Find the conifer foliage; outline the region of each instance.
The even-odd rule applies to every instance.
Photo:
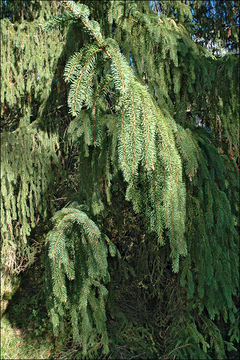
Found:
[[[117,250],[114,244],[102,233],[92,220],[81,210],[81,206],[73,203],[67,207],[55,213],[53,220],[55,225],[52,231],[48,234],[47,241],[49,249],[49,266],[47,270],[52,275],[52,279],[47,278],[47,286],[49,289],[48,305],[52,320],[55,335],[58,336],[60,331],[62,336],[64,335],[64,320],[67,309],[70,313],[74,343],[82,344],[83,356],[87,355],[87,347],[92,346],[99,341],[99,347],[103,346],[103,353],[108,353],[106,323],[105,304],[108,291],[105,285],[110,279],[107,257],[109,251],[112,257],[116,255]],[[97,340],[100,334],[102,340]]]
[[[10,18],[1,20],[3,48],[2,59],[4,63],[1,112],[4,116],[1,137],[1,210],[4,271],[12,276],[23,270],[33,257],[36,250],[31,240],[32,231],[38,224],[47,223],[47,231],[42,235],[45,251],[45,291],[47,310],[52,322],[54,336],[66,346],[61,358],[92,358],[104,356],[112,358],[142,358],[223,359],[234,349],[239,341],[237,304],[239,275],[238,270],[238,206],[239,196],[238,81],[237,56],[228,55],[217,59],[198,43],[193,41],[196,29],[193,25],[194,14],[198,14],[191,1],[188,6],[184,1],[71,1],[64,0],[60,3],[35,1],[24,15],[19,26],[13,26]],[[40,18],[33,20],[32,14],[36,12]],[[11,5],[8,12],[14,18]]]
[[[43,2],[35,4],[38,10],[35,14],[36,21],[21,21],[21,14],[26,15],[22,8],[18,8],[17,3],[8,1],[0,6],[6,6],[7,16],[1,20],[1,157],[1,242],[2,246],[1,257],[2,268],[1,277],[2,284],[0,297],[4,296],[5,289],[12,288],[10,284],[16,281],[15,276],[26,269],[33,261],[38,247],[30,246],[29,237],[32,230],[44,219],[48,218],[53,208],[50,197],[53,192],[53,185],[57,178],[56,172],[60,162],[59,138],[57,134],[52,134],[42,131],[39,127],[39,120],[50,92],[57,60],[63,45],[63,37],[59,29],[49,34],[42,32],[40,25],[44,20],[46,15],[56,14],[56,8],[53,3]],[[19,24],[14,23],[12,19],[18,20]],[[55,41],[56,35],[60,41]],[[33,11],[32,6],[27,9]]]
[[[96,21],[89,20],[89,11],[87,5],[77,5],[73,2],[65,2],[68,11],[62,20],[78,19],[89,34],[95,41],[92,45],[84,47],[71,57],[65,68],[65,80],[70,83],[68,102],[72,115],[79,117],[80,128],[86,125],[84,130],[88,135],[88,144],[97,147],[101,147],[105,131],[105,124],[102,120],[100,101],[106,104],[106,97],[111,90],[113,103],[111,109],[115,116],[116,127],[115,132],[118,158],[116,160],[128,185],[126,191],[126,199],[132,201],[135,212],[144,211],[148,219],[150,230],[157,233],[160,244],[164,245],[163,232],[165,228],[169,238],[174,271],[178,271],[179,255],[186,255],[186,244],[184,240],[185,206],[185,187],[182,181],[182,166],[174,134],[175,132],[181,138],[176,125],[171,116],[161,111],[148,92],[147,88],[134,77],[132,70],[121,53],[117,42],[110,38],[104,40]],[[195,171],[196,161],[194,157],[188,165],[193,175]],[[93,79],[100,64],[103,68],[103,75],[98,75],[98,80]],[[141,197],[141,187],[144,188],[145,198]],[[190,151],[194,152],[193,144],[189,141]],[[90,110],[85,110],[85,116],[81,112],[83,106]],[[188,138],[187,133],[183,135]],[[84,120],[89,116],[88,121]],[[59,17],[55,21],[59,22]]]

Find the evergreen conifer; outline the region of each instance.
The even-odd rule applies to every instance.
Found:
[[[9,1],[5,4],[7,17],[1,20],[2,64],[1,113],[3,117],[1,139],[1,198],[3,281],[11,279],[33,262],[36,247],[31,241],[34,227],[45,223],[47,229],[42,236],[45,252],[46,277],[45,288],[47,309],[52,321],[54,336],[65,344],[71,339],[71,346],[61,358],[74,352],[74,358],[123,357],[194,359],[225,359],[234,349],[239,340],[237,306],[239,274],[238,270],[239,228],[238,210],[239,142],[239,81],[238,56],[228,55],[218,58],[194,40],[196,33],[193,18],[208,12],[199,2],[171,1],[64,1],[60,2],[33,1],[24,11],[21,7],[14,12]],[[233,21],[232,30],[235,35],[235,1],[232,7],[228,5],[223,9]],[[203,33],[208,40],[212,27]]]

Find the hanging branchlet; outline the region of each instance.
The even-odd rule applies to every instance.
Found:
[[[226,177],[224,160],[219,156],[217,150],[204,131],[198,131],[192,134],[199,145],[199,160],[200,164],[198,173],[194,180],[188,188],[187,223],[187,238],[188,246],[190,251],[184,264],[181,276],[181,286],[188,284],[188,297],[198,296],[199,300],[198,306],[201,314],[205,306],[212,320],[221,313],[223,307],[234,316],[236,309],[233,299],[235,295],[239,280],[239,274],[234,270],[238,267],[239,260],[237,255],[238,239],[238,235],[234,225],[234,219],[231,209],[231,205],[226,195],[227,191],[225,181]],[[232,199],[233,205],[238,202],[238,198],[234,197]],[[196,272],[188,266],[191,261]],[[216,289],[221,289],[216,299]],[[232,161],[228,159],[228,167]],[[239,181],[236,175],[236,182]],[[192,238],[193,236],[195,240],[193,243]],[[193,214],[198,213],[197,217]]]
[[[41,131],[36,132],[36,129],[32,126],[19,128],[21,129],[12,133],[5,132],[1,134],[1,162],[3,169],[1,172],[1,211],[2,227],[1,236],[3,243],[2,253],[5,270],[11,273],[17,273],[23,270],[24,266],[20,265],[25,257],[26,266],[29,258],[25,255],[29,251],[27,238],[32,230],[39,222],[39,217],[46,218],[51,210],[51,204],[49,201],[49,195],[52,191],[52,185],[54,177],[56,178],[54,171],[59,166],[60,160],[57,154],[59,147],[58,139],[56,135],[49,135]],[[8,247],[10,250],[14,240],[15,244],[15,255],[20,254],[16,260],[14,266],[7,266],[8,260]]]
[[[239,118],[238,103],[239,94],[238,55],[234,56],[230,55],[215,58],[212,53],[195,41],[189,36],[190,24],[184,24],[180,18],[191,16],[188,6],[180,2],[164,2],[161,6],[161,12],[152,12],[150,7],[143,4],[138,5],[133,1],[125,3],[120,1],[116,4],[111,1],[108,16],[109,23],[115,27],[114,38],[121,43],[124,55],[128,58],[132,57],[132,66],[137,77],[142,80],[148,80],[148,86],[161,108],[166,107],[177,123],[189,126],[189,110],[193,115],[193,125],[197,125],[194,119],[201,117],[202,126],[210,128],[217,138],[228,144],[235,162],[239,162],[239,154],[237,150],[239,146],[238,131]],[[178,20],[166,15],[166,9],[170,12],[176,11],[178,15]],[[194,101],[193,94],[198,94],[198,100]],[[123,30],[127,35],[122,39]],[[192,5],[196,9],[202,5]],[[125,13],[122,8],[126,8]]]
[[[72,203],[67,207],[55,213],[53,219],[54,227],[49,233],[47,238],[49,259],[48,263],[51,280],[48,279],[48,288],[51,294],[50,299],[47,303],[52,321],[55,335],[63,335],[65,330],[59,324],[63,324],[68,309],[70,312],[70,317],[73,328],[73,341],[82,346],[84,356],[87,356],[89,338],[95,339],[99,346],[103,346],[103,353],[108,353],[108,339],[106,327],[106,322],[105,303],[108,292],[106,285],[110,279],[107,258],[109,253],[111,256],[120,255],[115,246],[99,229],[96,225],[81,208],[77,203]],[[58,333],[61,329],[62,334]]]
[[[20,123],[21,126],[30,124],[31,107],[34,103],[36,108],[40,107],[39,112],[44,108],[45,101],[48,97],[53,79],[54,73],[53,69],[56,65],[56,60],[60,54],[64,44],[62,32],[57,29],[48,33],[43,31],[38,19],[37,24],[34,22],[25,22],[16,27],[8,18],[1,21],[1,62],[2,66],[1,87],[1,113],[3,120],[0,126],[10,131],[15,130]]]
[[[115,105],[113,110],[117,117],[118,161],[125,180],[128,184],[126,195],[126,199],[132,201],[134,209],[148,214],[149,224],[151,218],[151,231],[157,232],[158,238],[162,239],[162,232],[165,228],[169,238],[174,271],[178,271],[179,255],[186,255],[186,244],[184,238],[185,224],[185,192],[182,177],[182,165],[178,150],[175,144],[182,141],[176,124],[169,114],[165,115],[160,110],[149,93],[147,87],[142,85],[135,77],[130,67],[122,54],[116,41],[109,39],[104,40],[99,27],[93,22],[88,19],[89,13],[86,7],[79,6],[71,1],[64,1],[65,5],[86,28],[96,41],[93,45],[85,47],[71,57],[65,68],[65,78],[70,84],[68,103],[73,116],[79,115],[84,105],[93,109],[92,114],[89,118],[87,134],[93,133],[93,145],[97,145],[95,139],[102,137],[105,125],[100,122],[100,113],[96,111],[95,97],[106,98],[107,92],[99,92],[94,81],[94,75],[100,63],[105,70],[104,63],[106,52],[108,56],[106,65],[110,71],[112,82],[112,95]],[[147,197],[154,199],[159,199],[160,188],[165,194],[160,202],[151,201],[152,210],[146,208],[144,202],[140,198],[140,190],[137,186],[141,172],[148,172],[148,184]],[[191,160],[185,158],[193,177],[197,164],[192,154]],[[108,85],[110,81],[105,77],[106,69],[101,76],[101,83]],[[162,154],[161,167],[156,165],[157,153]],[[187,150],[181,149],[182,153],[188,151],[192,144],[189,139]],[[189,137],[185,130],[181,129],[185,139]],[[79,129],[83,121],[79,116]],[[189,162],[194,162],[194,171]],[[163,221],[162,214],[165,208],[165,216]],[[152,220],[152,211],[156,214]],[[156,218],[156,224],[152,223]],[[174,137],[175,132],[179,135]]]

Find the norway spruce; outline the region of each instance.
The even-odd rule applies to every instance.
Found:
[[[44,288],[47,308],[56,342],[62,343],[62,358],[105,358],[222,359],[231,356],[239,340],[238,323],[238,224],[239,156],[238,55],[216,56],[200,44],[209,41],[210,32],[216,42],[223,37],[218,25],[198,31],[194,25],[197,16],[206,16],[207,11],[201,2],[169,1],[64,1],[60,2],[33,2],[23,11],[16,6],[16,25],[11,2],[5,4],[9,15],[1,21],[3,50],[1,55],[3,65],[2,108],[3,120],[1,138],[1,198],[3,281],[13,278],[33,262],[37,249],[31,236],[41,234],[41,249],[46,270]],[[235,1],[223,9],[216,5],[216,10],[232,19],[232,33],[236,34]],[[234,46],[237,42],[235,35],[221,46]],[[208,10],[214,5],[209,1]],[[44,231],[39,230],[44,223]],[[202,37],[197,41],[196,34]]]

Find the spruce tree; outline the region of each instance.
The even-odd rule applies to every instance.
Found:
[[[32,2],[25,10],[13,15],[11,5],[8,12],[10,19],[1,19],[3,51],[2,124],[1,144],[2,220],[3,272],[12,278],[34,260],[35,247],[31,240],[32,231],[39,224],[47,224],[43,238],[46,270],[45,285],[46,303],[56,339],[66,345],[61,357],[96,358],[106,355],[112,358],[140,356],[144,358],[223,359],[234,350],[239,339],[237,302],[238,296],[238,201],[239,151],[238,136],[239,108],[238,103],[239,89],[238,56],[228,55],[218,58],[194,40],[195,32],[193,17],[207,10],[199,3],[186,5],[184,1],[84,1],[63,1],[59,3]],[[235,12],[234,5],[225,9],[230,18]],[[19,26],[13,26],[14,16],[21,19]],[[209,29],[204,29],[207,40]],[[120,350],[125,341],[127,346]]]

